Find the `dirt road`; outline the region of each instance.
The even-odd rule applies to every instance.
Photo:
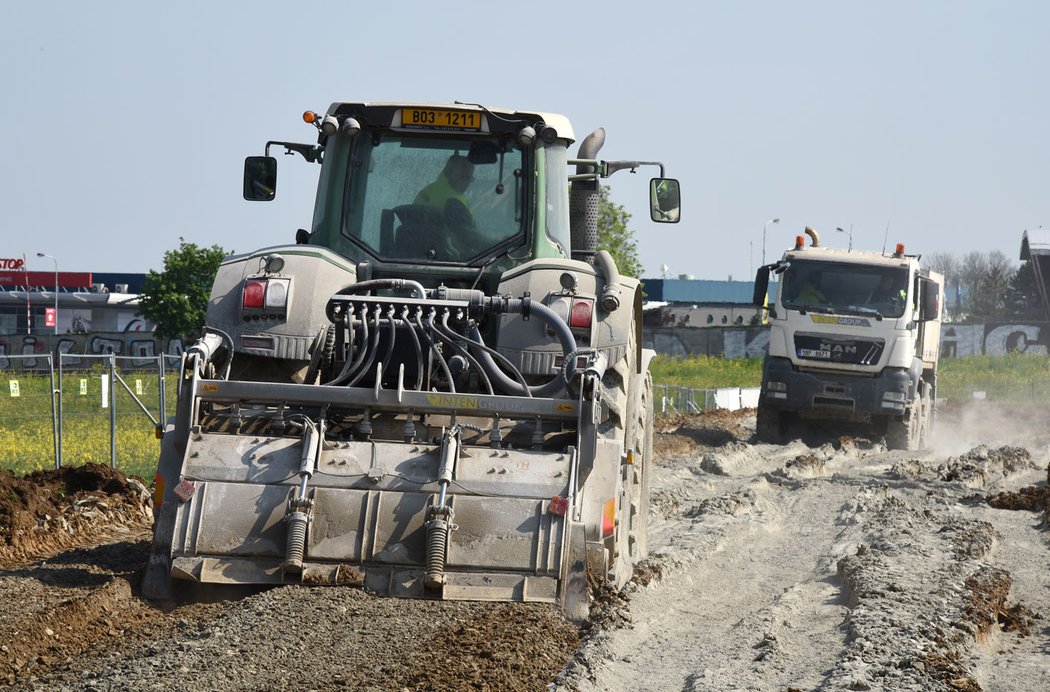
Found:
[[[1050,431],[1043,410],[1007,410],[980,401],[971,406],[942,408],[934,450],[920,453],[888,452],[877,439],[812,437],[783,446],[752,444],[753,412],[719,413],[660,423],[652,485],[650,555],[623,596],[606,594],[592,624],[580,630],[566,623],[553,608],[518,604],[441,603],[377,598],[355,588],[281,588],[214,603],[193,603],[163,613],[135,596],[147,549],[148,495],[144,487],[103,469],[83,477],[0,478],[0,680],[15,689],[293,689],[691,690],[696,689],[1050,689],[1050,552],[1046,513]]]

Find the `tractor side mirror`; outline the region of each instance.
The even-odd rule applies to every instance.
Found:
[[[651,219],[655,222],[666,223],[677,223],[680,218],[680,211],[681,201],[679,181],[675,179],[661,178],[652,178],[650,184]]]
[[[277,175],[277,159],[269,156],[250,156],[245,159],[243,191],[244,199],[250,201],[270,201],[275,199]]]

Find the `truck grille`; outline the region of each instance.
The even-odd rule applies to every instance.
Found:
[[[884,348],[884,340],[878,339],[838,339],[816,336],[798,335],[794,337],[796,355],[799,359],[817,362],[868,365],[873,365],[878,363]]]

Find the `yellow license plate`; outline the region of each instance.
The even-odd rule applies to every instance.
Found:
[[[481,127],[481,112],[433,109],[403,108],[402,113],[402,126],[410,128],[448,130],[461,131],[479,131]]]

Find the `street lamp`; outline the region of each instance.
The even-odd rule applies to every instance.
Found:
[[[55,276],[54,287],[55,294],[54,297],[54,333],[57,337],[58,331],[58,290],[59,286],[58,277],[58,267],[57,258],[51,255],[40,252],[36,252],[36,256],[43,258],[50,258],[54,263],[54,278]]]
[[[766,231],[770,223],[777,224],[781,220],[777,217],[769,220],[764,224],[763,233],[762,258],[762,265],[764,266],[766,263]]]
[[[848,251],[852,251],[852,245],[853,225],[851,225],[848,232],[849,238],[848,247]],[[844,233],[847,233],[847,231],[840,227],[836,227],[836,231]]]

